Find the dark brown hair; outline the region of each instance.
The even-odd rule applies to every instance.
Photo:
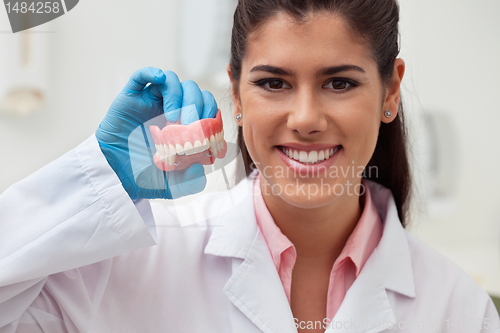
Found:
[[[399,46],[398,39],[399,7],[396,0],[239,0],[234,16],[234,23],[232,33],[230,67],[236,90],[241,76],[242,63],[246,50],[249,34],[257,29],[269,19],[279,13],[285,13],[300,21],[305,20],[310,12],[323,11],[340,15],[349,27],[353,37],[367,45],[372,57],[376,61],[382,84],[387,84],[393,75],[395,61],[399,53]],[[404,121],[403,106],[400,98],[398,116],[389,124],[381,123],[377,144],[374,153],[365,170],[379,170],[375,175],[365,173],[364,177],[375,181],[391,190],[394,197],[401,223],[405,228],[407,223],[412,182],[408,160],[407,143],[407,133]],[[247,176],[252,170],[252,160],[246,148],[241,127],[238,128],[238,144],[242,152]]]

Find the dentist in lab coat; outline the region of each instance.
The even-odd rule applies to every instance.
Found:
[[[234,116],[239,128],[239,146],[248,176],[229,191],[204,194],[185,205],[167,206],[147,199],[173,199],[202,191],[205,185],[202,167],[197,163],[186,169],[163,173],[151,161],[152,139],[147,126],[165,119],[187,125],[201,118],[213,118],[218,107],[210,93],[200,90],[193,81],[180,82],[175,74],[148,67],[136,72],[112,105],[96,133],[73,150],[8,189],[0,197],[0,333],[21,332],[236,332],[240,333],[335,332],[500,332],[500,318],[489,296],[460,268],[406,231],[409,177],[399,89],[406,65],[398,56],[397,36],[398,8],[395,0],[344,1],[240,0],[235,14],[231,63],[227,70],[233,84]],[[349,286],[347,269],[337,260],[341,254],[363,245],[351,239],[368,206],[373,208],[372,223],[379,226],[382,233],[363,236],[375,244]],[[265,213],[280,238],[289,240],[288,257],[275,254],[276,244],[262,225]],[[367,170],[369,166],[379,168],[375,176],[350,171]],[[275,259],[293,258],[292,266]],[[337,309],[333,298],[342,300]]]

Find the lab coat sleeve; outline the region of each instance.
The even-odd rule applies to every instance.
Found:
[[[492,299],[487,294],[487,301],[486,308],[484,313],[483,318],[479,318],[479,325],[481,328],[480,332],[483,333],[490,333],[488,332],[500,333],[500,317],[498,311],[495,306]],[[476,324],[478,324],[478,320],[476,318]]]
[[[87,332],[106,286],[112,264],[112,258],[129,251],[156,244],[154,224],[147,200],[133,202],[123,188],[118,178],[108,164],[99,147],[94,135],[77,147],[23,180],[8,188],[0,197],[0,332]]]

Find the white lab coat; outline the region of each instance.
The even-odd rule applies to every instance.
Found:
[[[99,149],[94,135],[76,148],[24,180],[11,187],[0,196],[0,332],[96,332],[100,333],[153,332],[281,333],[296,332],[292,313],[266,243],[255,221],[251,180],[243,180],[229,193],[212,193],[190,205],[182,214],[200,212],[210,217],[207,221],[180,227],[176,208],[144,200],[132,203]],[[390,190],[368,180],[373,199],[384,224],[382,239],[348,292],[334,319],[337,329],[327,332],[500,332],[500,319],[489,296],[461,269],[402,228]],[[218,215],[217,211],[229,196],[236,206]],[[398,327],[385,331],[390,322]]]

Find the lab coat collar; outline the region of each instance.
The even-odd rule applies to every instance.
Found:
[[[347,292],[343,301],[333,320],[333,327],[328,329],[327,332],[349,331],[351,333],[365,332],[376,333],[393,327],[397,322],[387,294],[387,289],[409,297],[415,297],[415,287],[409,247],[405,233],[398,216],[393,196],[389,189],[373,181],[367,180],[373,200],[384,226],[382,237],[378,245],[368,259],[359,275]]]
[[[229,198],[240,198],[240,200],[230,200],[240,202],[234,208],[230,209],[218,216],[214,221],[214,229],[211,235],[204,252],[212,255],[245,259],[247,254],[250,249],[258,230],[254,212],[252,179],[253,180],[256,174],[253,174],[244,179],[228,192]]]
[[[205,249],[205,253],[219,256],[236,258],[240,263],[225,286],[223,292],[233,304],[264,332],[297,332],[293,325],[293,315],[267,245],[257,225],[254,212],[253,189],[253,180],[257,173],[253,173],[231,190],[237,195],[245,194],[245,200],[219,218]],[[365,264],[359,275],[347,293],[333,320],[333,324],[349,326],[349,329],[340,330],[336,327],[333,331],[366,332],[375,333],[383,330],[388,323],[395,323],[396,319],[388,298],[386,289],[394,291],[408,297],[415,297],[415,288],[409,247],[405,233],[397,214],[397,209],[391,192],[383,186],[368,179],[367,183],[384,227],[384,231],[381,240]]]
[[[411,256],[406,234],[406,230],[403,227],[399,218],[396,205],[391,191],[387,188],[371,180],[367,180],[373,200],[384,226],[383,235],[376,249],[378,255],[380,259],[380,267],[384,282],[384,287],[409,297],[415,297],[415,291],[414,278],[411,260]]]
[[[257,173],[253,173],[231,190],[230,196],[240,198],[245,195],[245,199],[238,205],[221,216],[215,226],[204,252],[212,255],[236,258],[241,263],[233,266],[233,274],[224,287],[223,291],[227,298],[262,331],[268,333],[281,333],[296,332],[293,321],[293,316],[288,301],[265,240],[257,225],[254,212],[253,189],[253,180]],[[237,328],[233,327],[233,331],[244,331]]]

